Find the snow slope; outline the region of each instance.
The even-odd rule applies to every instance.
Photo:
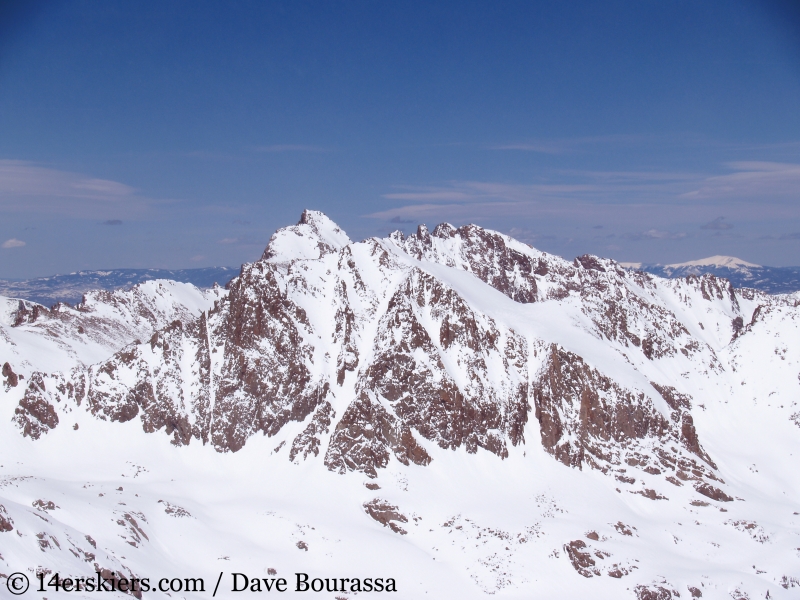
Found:
[[[306,210],[299,224],[276,232],[260,261],[245,266],[212,306],[196,304],[195,317],[165,319],[157,333],[104,355],[51,368],[40,362],[17,387],[6,386],[0,399],[0,530],[0,573],[45,571],[89,575],[106,568],[118,577],[204,577],[208,591],[172,596],[203,599],[223,572],[220,589],[230,593],[233,571],[258,578],[286,577],[292,590],[296,571],[327,578],[394,578],[397,598],[671,598],[793,598],[800,592],[800,406],[800,336],[797,294],[771,296],[710,276],[664,280],[588,254],[568,262],[486,229],[448,226],[354,243],[323,214]],[[357,597],[347,588],[314,597]],[[17,345],[34,348],[44,329]]]
[[[218,287],[202,290],[190,284],[166,280],[151,280],[127,290],[89,292],[75,307],[60,303],[49,308],[24,300],[0,297],[0,357],[3,362],[10,362],[17,373],[28,375],[35,371],[67,371],[77,366],[101,361],[136,339],[144,339],[175,320],[192,320],[224,296],[225,290]]]

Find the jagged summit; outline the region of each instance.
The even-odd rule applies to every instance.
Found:
[[[322,212],[307,209],[303,212],[297,225],[281,228],[272,236],[262,256],[262,260],[272,260],[287,261],[297,259],[319,259],[322,255],[337,251],[352,242],[345,232],[335,223]]]

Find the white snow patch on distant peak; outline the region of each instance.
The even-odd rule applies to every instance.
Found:
[[[279,229],[272,236],[261,260],[289,261],[295,259],[319,259],[322,255],[337,251],[353,242],[342,229],[322,212],[306,209],[302,214],[300,220],[297,225]]]
[[[643,263],[641,262],[618,262],[618,263],[621,267],[626,268],[638,269],[642,267]]]
[[[713,256],[693,261],[665,265],[666,267],[675,268],[694,266],[709,266],[733,268],[748,267],[761,267],[761,265],[751,263],[735,257],[719,255]]]

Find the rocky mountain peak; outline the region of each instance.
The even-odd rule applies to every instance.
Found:
[[[299,221],[296,225],[279,229],[271,238],[262,256],[262,260],[268,260],[283,262],[295,259],[305,259],[309,260],[318,259],[322,256],[339,250],[352,243],[350,239],[342,229],[322,212],[306,209],[302,214]]]

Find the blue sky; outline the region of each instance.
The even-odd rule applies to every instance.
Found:
[[[296,222],[303,207],[323,210],[356,239],[448,221],[458,225],[472,222],[508,233],[539,248],[568,257],[588,252],[621,260],[669,263],[726,253],[766,265],[800,265],[800,10],[795,2],[642,0],[623,2],[159,2],[81,2],[3,3],[0,9],[0,277],[32,277],[89,268],[235,265],[258,258],[274,229]]]

